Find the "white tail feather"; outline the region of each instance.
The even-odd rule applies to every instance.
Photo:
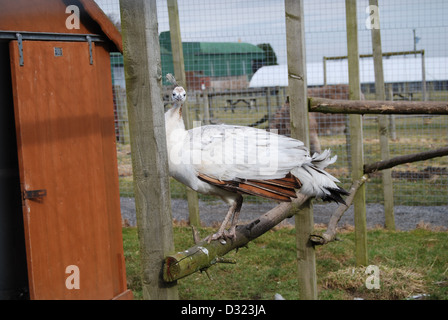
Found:
[[[300,190],[300,193],[311,196],[325,199],[332,195],[332,190],[342,190],[335,184],[340,181],[324,170],[329,165],[335,162],[337,158],[336,156],[330,157],[331,153],[330,150],[324,150],[321,154],[315,153],[309,162],[305,163],[300,167],[295,168],[290,172],[293,174],[302,182],[302,186]]]
[[[329,165],[335,163],[337,159],[337,158],[336,154],[334,157],[330,157],[331,153],[330,149],[325,149],[321,154],[317,153],[314,153],[311,160],[311,163],[317,167],[321,169],[325,168]]]

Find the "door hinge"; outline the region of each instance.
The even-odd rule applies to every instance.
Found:
[[[23,193],[23,199],[26,200],[40,200],[47,195],[47,191],[46,189],[42,189],[40,190],[25,190]]]
[[[23,50],[23,46],[22,35],[20,33],[16,33],[17,41],[18,41],[19,57],[19,64],[20,66],[24,66]]]

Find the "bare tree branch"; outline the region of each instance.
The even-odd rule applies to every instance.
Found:
[[[167,256],[163,266],[163,279],[167,282],[172,282],[198,271],[203,270],[217,263],[229,263],[234,262],[221,257],[233,250],[245,246],[249,242],[260,236],[271,229],[285,219],[294,215],[310,198],[301,194],[297,194],[298,197],[291,202],[283,202],[271,210],[246,225],[237,226],[236,231],[236,239],[224,241],[223,239],[211,241],[210,243],[204,240],[201,241],[194,246],[184,251],[175,253]]]
[[[354,182],[349,191],[349,196],[345,199],[346,205],[340,204],[336,211],[332,214],[326,231],[321,235],[314,234],[310,236],[311,242],[316,245],[322,245],[335,240],[336,238],[336,228],[338,223],[344,214],[351,205],[353,201],[355,195],[358,189],[366,182],[368,178],[368,174],[364,174],[362,178]]]
[[[448,155],[448,147],[444,147],[438,149],[409,155],[399,156],[386,160],[379,161],[371,164],[364,165],[364,173],[368,173],[367,174],[386,169],[388,169],[401,164],[414,162],[421,161],[437,157],[446,156]]]

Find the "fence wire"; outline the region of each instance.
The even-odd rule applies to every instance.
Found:
[[[178,2],[182,41],[186,73],[190,118],[206,124],[226,123],[278,130],[282,134],[289,135],[289,105],[287,101],[287,65],[284,2],[276,0],[231,0],[227,1],[192,0]],[[397,0],[379,2],[379,9],[385,83],[387,100],[448,101],[448,22],[445,18],[448,14],[448,2],[441,0]],[[345,1],[304,0],[308,95],[336,99],[349,99],[345,13]],[[395,205],[448,206],[448,156],[396,167],[392,171]],[[428,115],[408,116],[389,116],[389,144],[391,157],[430,150],[447,145],[448,129],[448,117]],[[329,148],[338,156],[338,162],[328,170],[340,179],[345,188],[350,186],[349,147],[346,116],[310,113],[311,140],[311,150],[317,151]],[[133,197],[132,178],[123,61],[121,54],[112,54],[113,88],[116,114],[117,146],[121,196]],[[375,27],[375,8],[369,8],[368,0],[359,0],[357,5],[359,53],[364,56],[360,58],[361,89],[365,100],[375,100],[375,92],[372,55],[371,27]],[[166,0],[161,0],[157,3],[162,71],[163,75],[174,72],[171,47],[168,12]],[[366,164],[381,160],[377,116],[363,116],[364,155]],[[383,203],[380,174],[373,174],[367,185],[367,203]],[[118,0],[97,0],[98,4],[119,27],[120,21]],[[170,184],[172,198],[186,198],[184,188],[174,181]],[[170,108],[169,93],[172,87],[163,81],[165,107]],[[249,201],[264,201],[252,197]],[[201,198],[205,201],[213,201],[208,198]]]

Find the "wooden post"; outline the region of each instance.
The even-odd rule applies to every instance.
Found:
[[[210,124],[210,112],[209,107],[208,90],[210,89],[206,88],[203,92],[202,96],[203,96],[202,102],[203,108],[203,121],[204,125],[206,125]]]
[[[422,101],[427,101],[427,95],[426,78],[425,57],[425,53],[423,49],[421,52],[421,56],[422,74]]]
[[[326,86],[327,84],[327,72],[326,63],[327,59],[324,55],[323,60],[323,86]]]
[[[177,0],[167,0],[168,13],[169,17],[170,36],[172,57],[173,59],[174,75],[176,79],[179,84],[184,87],[188,95],[188,90],[184,65],[184,60],[182,43],[180,31],[180,26]],[[186,103],[182,106],[183,112],[182,112],[184,121],[187,128],[191,128],[191,124],[189,120],[190,116],[186,107],[188,107]]]
[[[395,115],[393,114],[392,113],[389,117],[389,126],[390,138],[394,141],[398,140],[397,139],[396,130],[395,119]],[[388,86],[388,100],[393,101],[393,83],[390,83]]]
[[[174,71],[177,82],[184,87],[188,94],[187,82],[185,72],[183,50],[180,31],[180,26],[177,0],[167,0],[169,20],[171,45],[173,60]],[[198,194],[187,187],[185,187],[186,191],[189,211],[189,221],[191,225],[196,226],[200,226],[200,224]],[[188,103],[187,101],[183,106],[183,118],[187,129],[192,129],[192,124],[189,112]]]
[[[349,82],[349,96],[350,100],[360,100],[361,92],[360,87],[358,42],[357,23],[356,0],[346,0],[346,15],[348,60]],[[358,190],[354,198],[355,224],[356,265],[367,265],[368,261],[367,256],[367,235],[366,216],[365,193],[365,185],[362,185]],[[363,143],[362,116],[350,114],[350,136],[351,154],[352,168],[351,173],[353,181],[361,179],[363,175]]]
[[[269,128],[272,121],[272,113],[270,99],[270,87],[266,87],[265,89],[266,101],[267,110],[268,118],[268,128]]]
[[[376,25],[379,28],[372,28],[371,31],[373,54],[374,69],[375,75],[375,96],[376,100],[385,101],[385,89],[382,56],[382,49],[379,17],[379,13],[376,17]],[[390,230],[395,230],[394,206],[393,189],[393,183],[390,169],[382,170],[382,181],[385,216],[385,227]],[[379,115],[378,119],[380,142],[381,159],[386,160],[390,158],[389,147],[388,120],[387,115]],[[374,6],[378,7],[378,0],[370,0],[369,2],[370,6]]]
[[[125,73],[127,93],[127,102],[129,121],[137,222],[140,245],[140,252],[142,268],[143,299],[178,299],[178,292],[176,284],[167,285],[162,278],[162,270],[164,257],[174,250],[171,207],[169,188],[168,163],[162,94],[160,49],[159,45],[156,0],[137,0],[129,1],[121,0],[120,5],[122,24],[122,29]]]
[[[277,86],[275,88],[276,96],[275,94],[276,98],[276,103],[275,112],[276,110],[281,108],[282,104],[280,97],[280,88],[281,87]],[[258,105],[257,107],[257,112],[258,110]]]
[[[304,20],[303,5],[302,0],[285,0],[286,31],[287,43],[288,77],[289,86],[291,130],[291,136],[301,140],[309,147],[309,126],[306,72],[305,45]],[[316,269],[315,250],[313,245],[310,240],[310,236],[313,232],[314,223],[312,203],[309,199],[302,209],[295,213],[296,242],[297,248],[298,270],[299,294],[300,299],[305,300],[317,299],[317,284]]]
[[[114,89],[115,95],[114,97],[118,115],[119,137],[119,143],[123,145],[129,143],[129,132],[128,117],[126,103],[126,95],[124,90],[119,86],[115,86]]]

